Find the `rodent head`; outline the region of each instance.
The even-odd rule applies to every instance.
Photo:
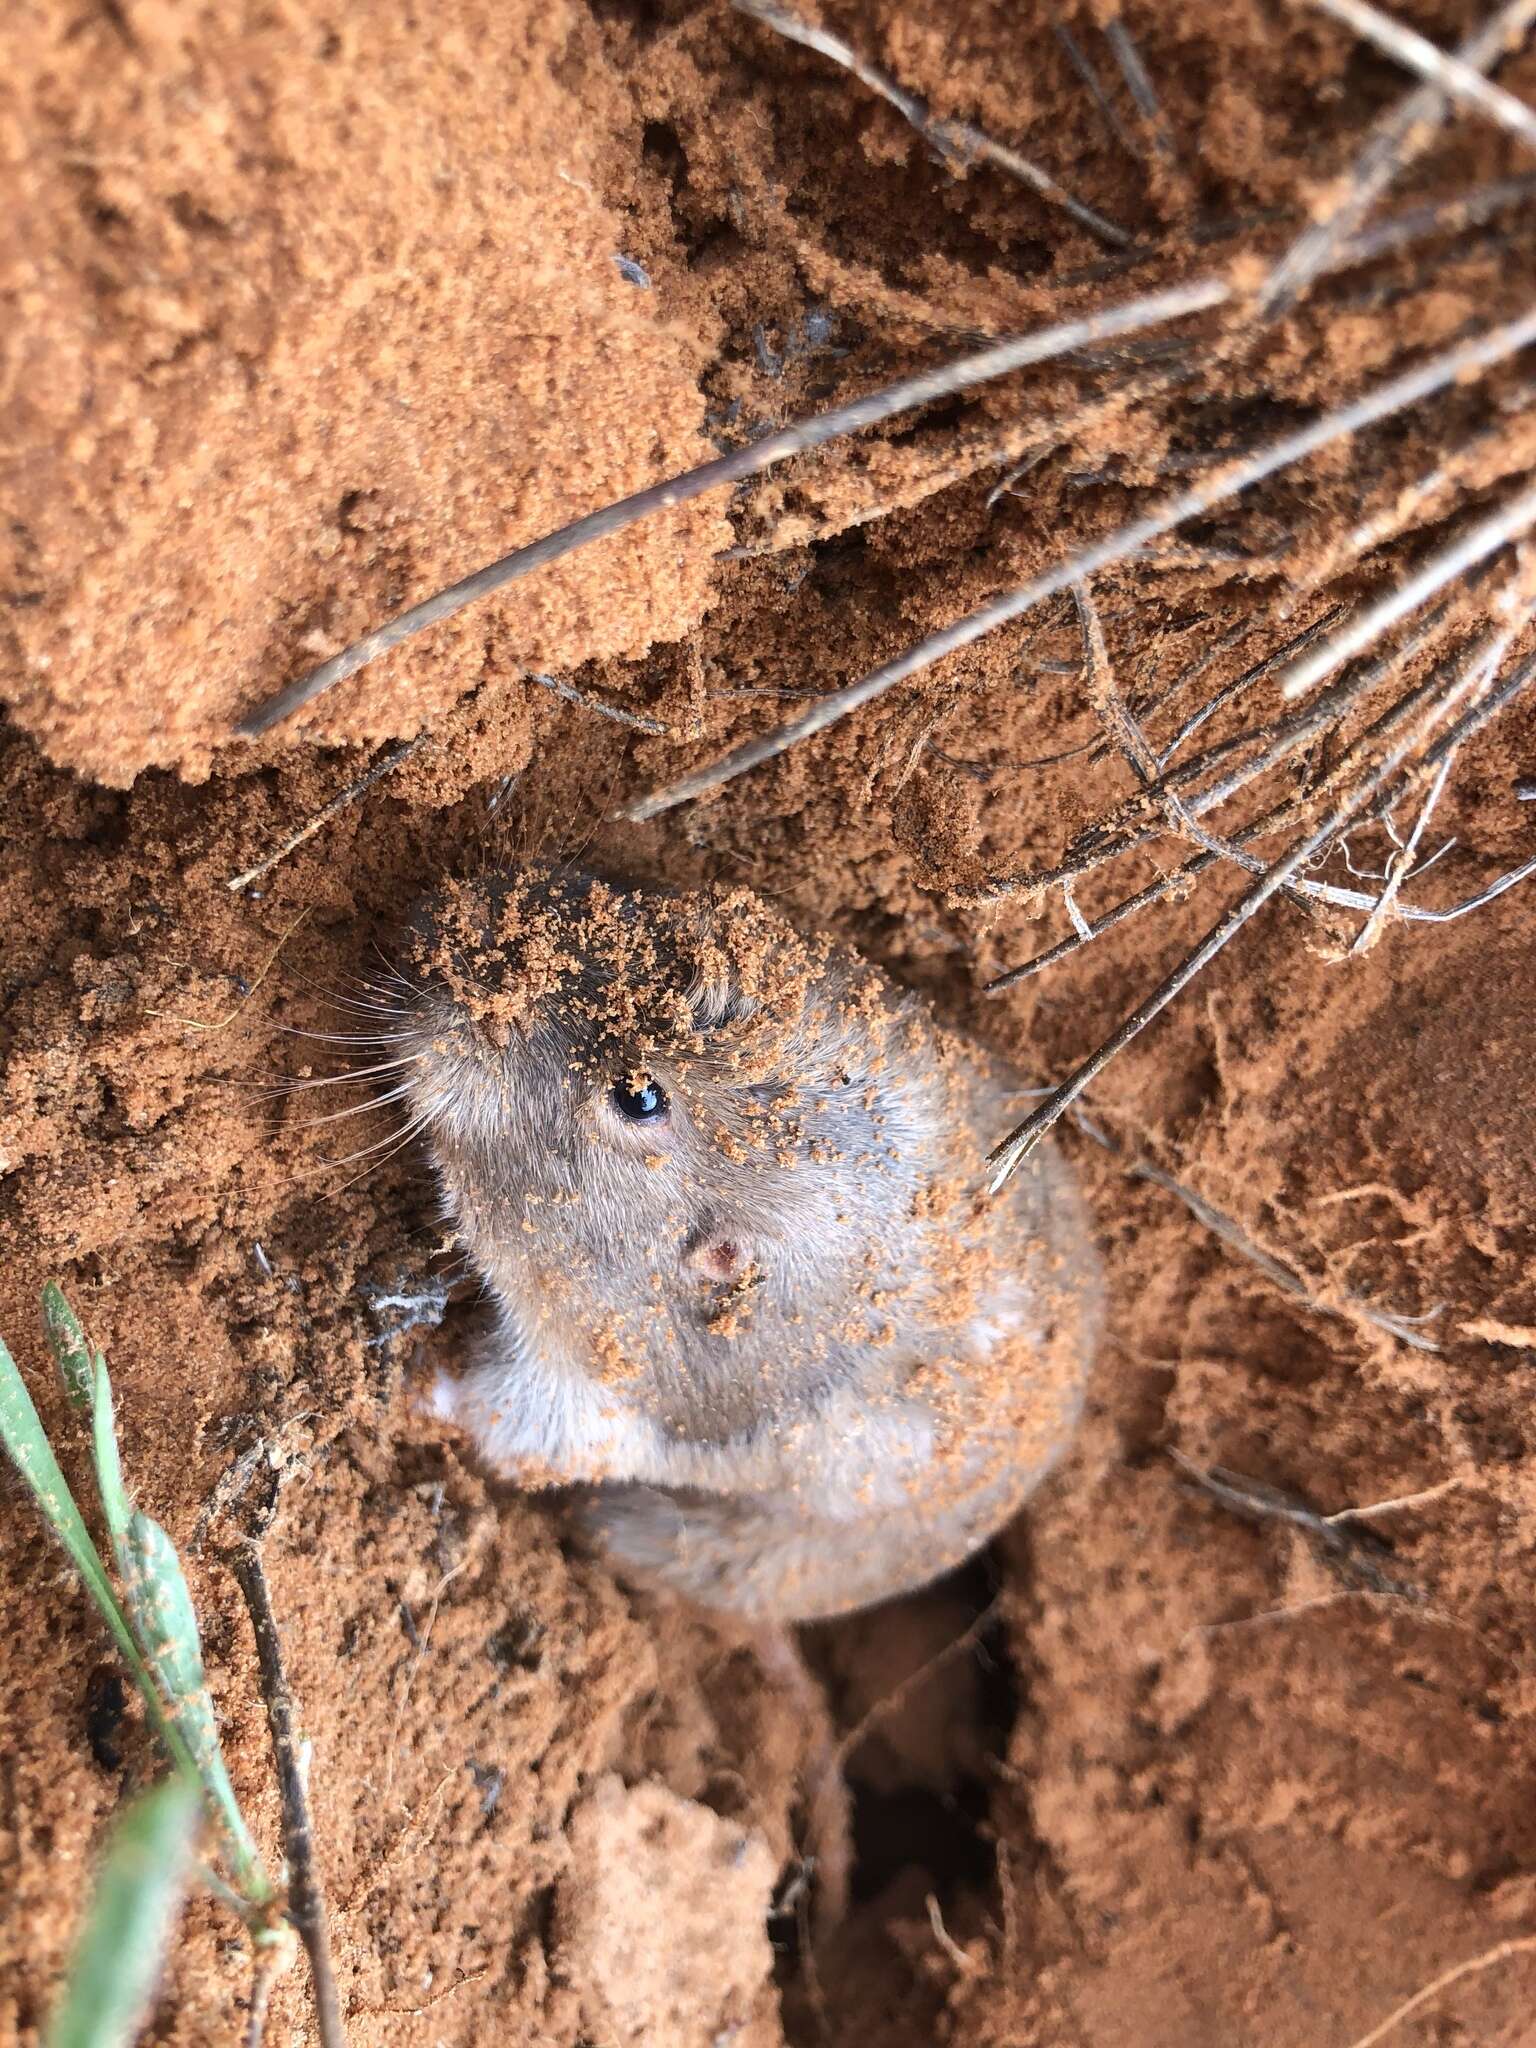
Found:
[[[929,1300],[918,1239],[959,1189],[961,1147],[974,1119],[954,1097],[969,1073],[919,1003],[846,948],[800,931],[746,889],[713,889],[690,894],[541,866],[449,888],[417,910],[401,960],[419,995],[406,1020],[413,1106],[428,1122],[447,1206],[470,1257],[519,1324],[579,1369],[611,1380],[690,1431],[729,1429],[746,1366],[792,1386],[834,1379],[849,1350],[892,1341]]]

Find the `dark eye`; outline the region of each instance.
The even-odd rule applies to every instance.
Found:
[[[612,1099],[620,1114],[629,1120],[638,1122],[653,1120],[664,1114],[668,1107],[668,1097],[662,1089],[649,1079],[644,1079],[637,1088],[622,1083],[614,1085]]]

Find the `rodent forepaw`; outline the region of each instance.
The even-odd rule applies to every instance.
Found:
[[[460,1421],[460,1401],[461,1383],[444,1372],[439,1372],[423,1391],[421,1405],[424,1412],[436,1419],[451,1423]]]

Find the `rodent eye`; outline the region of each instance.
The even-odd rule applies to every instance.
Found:
[[[612,1100],[619,1113],[628,1120],[639,1122],[654,1120],[666,1112],[669,1100],[665,1092],[648,1078],[644,1078],[638,1087],[632,1088],[623,1083],[615,1084],[612,1090]]]

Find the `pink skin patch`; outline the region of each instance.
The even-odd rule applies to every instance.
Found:
[[[685,1251],[683,1261],[686,1269],[712,1284],[729,1285],[740,1279],[752,1262],[745,1247],[736,1240],[720,1235],[712,1235],[692,1245]]]

